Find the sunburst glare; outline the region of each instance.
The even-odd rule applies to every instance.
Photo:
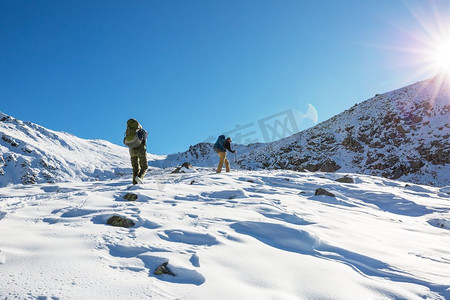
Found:
[[[445,84],[447,87],[450,83],[450,19],[447,11],[437,9],[435,2],[426,2],[428,6],[412,7],[408,7],[413,18],[413,22],[402,22],[405,20],[397,20],[391,25],[401,31],[396,33],[393,31],[391,37],[395,38],[391,46],[384,47],[404,54],[403,58],[396,56],[397,59],[392,67],[399,69],[411,70],[407,82],[429,78],[433,76],[436,81],[435,88],[430,102],[433,103]]]
[[[433,67],[435,68],[441,73],[447,73],[447,75],[450,71],[450,41],[443,41],[437,45],[436,44],[436,48],[432,54],[432,60],[435,66]]]
[[[392,32],[388,33],[390,43],[376,46],[391,51],[404,54],[403,57],[396,55],[393,56],[394,60],[390,66],[398,70],[403,69],[410,69],[409,78],[405,80],[409,82],[437,75],[441,75],[441,79],[450,78],[450,59],[450,24],[449,11],[439,10],[434,2],[428,2],[426,7],[422,5],[414,7],[410,6],[405,2],[406,8],[409,10],[412,22],[402,19],[388,22],[392,25]]]

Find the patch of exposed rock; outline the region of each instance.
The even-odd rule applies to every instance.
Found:
[[[322,188],[318,188],[317,190],[316,188],[315,195],[323,195],[333,197],[334,197],[336,196],[332,193],[328,191],[327,190]]]
[[[107,220],[107,224],[113,226],[118,227],[122,227],[127,228],[136,226],[135,225],[135,223],[131,220],[123,217],[117,216],[116,215],[111,217]]]

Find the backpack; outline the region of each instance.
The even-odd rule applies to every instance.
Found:
[[[125,134],[124,141],[123,139],[124,144],[130,148],[135,148],[141,145],[146,143],[147,133],[135,119],[129,119],[127,122],[127,128]]]
[[[214,150],[224,151],[225,135],[220,135],[215,143],[213,149],[214,147]]]

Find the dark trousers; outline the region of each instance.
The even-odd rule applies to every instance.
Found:
[[[131,158],[131,162],[133,170],[133,184],[137,184],[136,177],[143,179],[148,168],[148,164],[146,155],[142,156],[132,156]]]

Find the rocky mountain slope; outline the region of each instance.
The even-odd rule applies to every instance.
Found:
[[[436,77],[390,92],[376,96],[347,110],[342,113],[307,130],[286,138],[263,146],[239,158],[238,163],[243,167],[249,169],[259,168],[319,171],[328,172],[336,171],[361,173],[431,185],[450,185],[450,146],[449,142],[450,132],[450,79],[438,75]]]
[[[450,184],[450,147],[449,143],[450,131],[450,79],[438,76],[385,94],[379,94],[311,128],[281,140],[266,144],[256,144],[247,146],[237,145],[239,156],[235,162],[233,155],[229,155],[234,163],[233,166],[251,170],[256,169],[283,169],[299,171],[345,172],[372,175],[424,184],[441,186]],[[218,160],[209,143],[201,143],[190,147],[188,151],[168,156],[165,160],[157,161],[158,166],[171,166],[187,161],[199,166],[215,166]]]
[[[20,183],[26,184],[35,183],[91,180],[113,178],[128,172],[130,167],[128,151],[125,147],[120,147],[106,141],[98,140],[85,140],[64,132],[56,132],[30,122],[24,122],[0,112],[0,187],[11,183],[15,184]]]

